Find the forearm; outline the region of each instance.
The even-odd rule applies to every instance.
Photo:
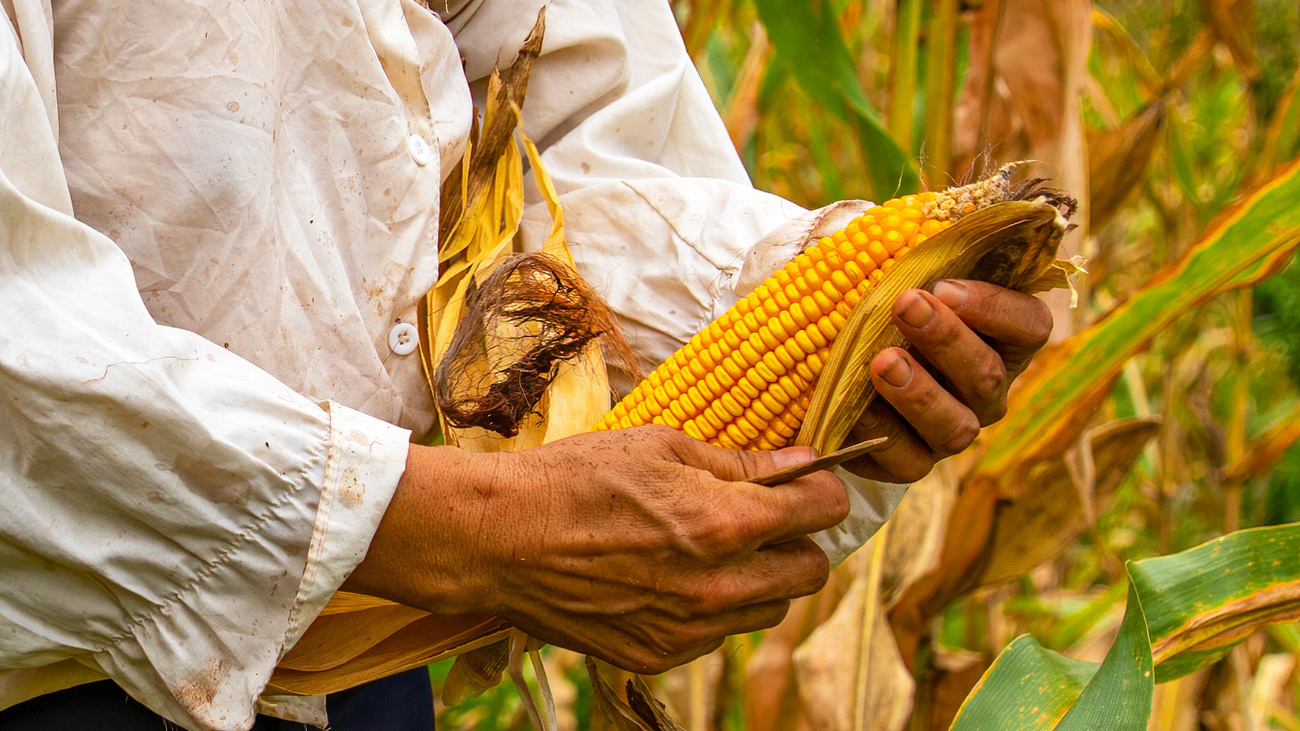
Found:
[[[802,447],[777,453],[741,453],[714,448],[662,427],[585,434],[519,453],[474,454],[447,447],[413,449],[405,474],[367,556],[346,587],[436,612],[499,615],[541,640],[599,656],[629,669],[659,671],[699,655],[725,636],[772,625],[782,617],[789,599],[816,590],[826,578],[826,557],[805,535],[841,521],[848,507],[842,484],[824,472],[773,489],[739,481],[811,457]]]
[[[490,514],[492,455],[479,455],[449,446],[429,447],[410,445],[404,471],[364,557],[342,586],[344,590],[371,595],[441,614],[482,613],[493,609],[482,574],[482,550],[486,542],[508,540],[508,536],[494,535],[509,529],[510,516]]]

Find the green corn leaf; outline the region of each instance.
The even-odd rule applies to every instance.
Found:
[[[1037,461],[1057,456],[1076,439],[1131,357],[1143,350],[1156,335],[1184,313],[1222,293],[1257,283],[1275,273],[1300,244],[1300,159],[1281,169],[1272,179],[1220,215],[1179,261],[1156,274],[1149,283],[1102,319],[1038,358],[1037,368],[1021,378],[1007,417],[994,428],[973,474],[1009,488],[1024,480],[1029,468]]]
[[[1063,717],[1097,670],[1097,664],[1073,659],[1042,647],[1028,635],[1022,635],[1007,646],[974,689],[963,705],[952,727],[954,731],[997,729],[1050,729]]]
[[[853,58],[844,40],[834,8],[827,0],[814,0],[809,3],[794,3],[783,0],[755,0],[759,16],[776,51],[776,61],[797,78],[801,86],[816,103],[848,122],[857,131],[867,169],[869,194],[879,200],[916,191],[919,187],[919,176],[914,162],[892,138],[861,89]]]
[[[1177,554],[1128,563],[1128,606],[1116,640],[1101,665],[1069,659],[1044,648],[1027,635],[1016,639],[1003,651],[966,700],[952,726],[952,731],[1012,728],[1028,731],[1079,731],[1098,728],[1140,731],[1147,727],[1155,683],[1173,680],[1219,660],[1230,648],[1260,627],[1300,617],[1300,523],[1239,531]]]

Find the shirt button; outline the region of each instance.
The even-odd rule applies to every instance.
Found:
[[[419,343],[418,329],[411,323],[399,323],[391,329],[388,338],[388,343],[391,351],[398,355],[407,355],[415,351]]]
[[[413,160],[420,166],[424,166],[431,162],[433,158],[432,149],[426,140],[421,136],[416,134],[412,134],[407,138],[408,150]]]

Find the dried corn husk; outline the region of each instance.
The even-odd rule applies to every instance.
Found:
[[[966,215],[950,227],[905,254],[877,287],[857,306],[834,343],[795,443],[814,447],[824,453],[839,449],[859,417],[876,394],[867,369],[871,360],[883,350],[907,344],[891,320],[891,305],[904,290],[927,287],[944,278],[978,279],[1032,294],[1068,285],[1068,275],[1078,271],[1077,264],[1056,259],[1056,252],[1069,224],[1059,208],[1046,200],[997,202]]]

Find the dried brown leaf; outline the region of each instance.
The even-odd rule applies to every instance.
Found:
[[[509,663],[510,655],[510,639],[504,639],[457,656],[443,685],[442,698],[445,705],[453,706],[468,698],[479,696],[482,692],[500,683]]]
[[[1259,76],[1259,67],[1256,59],[1252,29],[1255,21],[1254,0],[1199,0],[1207,23],[1214,34],[1229,50],[1242,73],[1251,81]]]
[[[897,731],[905,726],[911,710],[913,681],[887,623],[881,605],[868,606],[869,580],[865,571],[855,580],[829,620],[822,624],[795,652],[794,657],[803,707],[812,728],[839,731],[862,728]],[[864,613],[871,617],[868,659],[865,675],[859,675],[861,648],[853,638],[861,638]],[[855,684],[860,676],[866,679],[864,715],[855,726],[854,698],[858,695]]]
[[[310,695],[323,695],[354,687],[366,682],[430,663],[442,658],[463,653],[496,641],[510,632],[509,624],[498,618],[470,615],[429,615],[409,624],[351,660],[325,671],[301,671],[278,667],[268,686],[270,692]]]
[[[1091,32],[1090,3],[1077,0],[991,0],[978,4],[970,15],[970,64],[957,111],[957,169],[982,174],[978,161],[985,160],[985,170],[1016,159],[1033,159],[1053,164],[1060,160],[1059,148],[1065,130],[1070,126],[1071,96],[1078,94],[1086,74],[1077,73],[1081,46],[1085,63]]]
[[[920,728],[929,731],[947,731],[963,702],[991,664],[989,659],[982,654],[965,650],[936,645],[933,649],[931,668],[924,681],[926,687],[918,690],[917,695],[928,699],[923,708],[917,709],[927,714],[925,719],[913,719],[911,728]]]
[[[995,525],[977,586],[985,586],[1021,576],[1037,565],[1057,555],[1068,546],[1086,529],[1091,515],[1096,514],[1089,502],[1107,497],[1160,429],[1160,421],[1152,419],[1131,419],[1106,425],[1090,432],[1084,439],[1089,448],[1086,462],[1092,465],[1093,478],[1088,485],[1081,485],[1068,466],[1065,458],[1054,459],[1035,466],[1027,483],[1000,503],[995,513]]]
[[[439,241],[444,243],[454,241],[453,233],[467,210],[475,208],[479,200],[491,190],[498,163],[508,146],[513,146],[514,133],[518,123],[518,109],[522,107],[533,63],[540,54],[545,28],[545,6],[539,11],[536,23],[509,67],[494,73],[490,82],[484,119],[485,125],[476,136],[470,136],[475,142],[472,160],[468,149],[462,163],[452,170],[443,184],[440,214]],[[444,248],[440,255],[444,261],[456,252]]]
[[[642,678],[614,669],[588,656],[587,667],[593,690],[593,728],[603,731],[685,731],[668,713],[662,703],[658,701]],[[620,682],[623,692],[619,693],[604,675],[609,671]]]
[[[1223,475],[1223,482],[1231,484],[1241,484],[1263,476],[1268,473],[1284,454],[1300,437],[1300,404],[1297,404],[1291,411],[1274,422],[1264,433],[1252,440],[1239,460],[1226,468]]]
[[[969,63],[956,110],[953,169],[959,181],[977,176],[1013,160],[1035,160],[1040,164],[1034,173],[1051,177],[1059,186],[1078,197],[1080,231],[1064,239],[1063,256],[1075,256],[1088,234],[1089,211],[1086,142],[1082,122],[1081,104],[1089,78],[1087,64],[1092,32],[1090,0],[987,0],[970,5]],[[1075,324],[1068,295],[1056,291],[1045,296],[1055,320],[1054,341],[1070,335]]]
[[[807,727],[807,721],[803,716],[793,658],[794,650],[807,639],[815,629],[828,619],[839,601],[848,582],[842,570],[832,574],[828,584],[817,594],[795,600],[782,623],[767,631],[745,668],[745,715],[749,731],[796,731]]]
[[[343,613],[336,613],[318,617],[295,645],[281,660],[280,667],[304,672],[329,670],[343,664],[370,649],[389,636],[427,615],[424,611],[397,604]]]
[[[1147,105],[1116,128],[1102,131],[1090,131],[1088,135],[1088,151],[1091,230],[1098,230],[1110,220],[1128,196],[1146,178],[1146,172],[1156,146],[1163,132],[1165,109],[1162,100]]]

